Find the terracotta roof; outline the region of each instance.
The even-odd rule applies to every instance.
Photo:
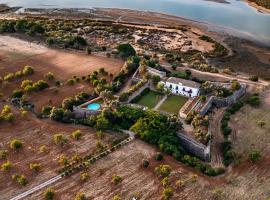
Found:
[[[168,78],[166,82],[176,84],[182,83],[182,85],[195,88],[199,88],[200,86],[200,84],[196,82],[189,80],[179,78],[173,77],[169,77],[171,78]]]

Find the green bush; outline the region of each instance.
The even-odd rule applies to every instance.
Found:
[[[17,150],[21,148],[22,148],[23,145],[21,141],[16,139],[15,139],[11,141],[10,144],[10,148],[14,149],[12,150]]]
[[[56,144],[64,145],[65,144],[68,142],[67,138],[62,134],[56,133],[58,134],[54,134],[53,139]]]
[[[46,191],[44,193],[45,199],[48,200],[53,200],[55,195],[55,193],[53,189],[51,188],[50,188],[46,189]]]
[[[259,159],[260,161],[261,155],[260,151],[256,150],[251,150],[253,151],[250,151],[249,155],[249,159],[254,163],[258,161]]]
[[[159,174],[160,176],[165,177],[169,176],[171,172],[172,169],[171,168],[169,165],[160,165],[160,166],[155,168],[155,172]]]
[[[37,172],[40,171],[41,167],[41,164],[37,163],[30,163],[29,167],[32,171],[33,170]]]
[[[72,138],[76,140],[79,140],[81,138],[82,134],[80,130],[75,130],[77,131],[72,132]]]
[[[258,76],[254,75],[249,78],[251,81],[258,82],[259,78]]]
[[[87,200],[87,198],[85,194],[80,192],[78,193],[77,193],[74,200]]]
[[[123,180],[121,176],[117,175],[113,175],[112,180],[113,183],[115,184],[119,184],[121,181],[122,183],[122,179]]]
[[[172,198],[173,194],[173,192],[172,188],[168,187],[170,188],[165,188],[163,191],[163,198],[164,200],[168,200]]]
[[[161,153],[157,153],[155,156],[155,158],[158,162],[159,161],[163,160],[163,155]]]
[[[32,75],[34,73],[34,69],[33,68],[29,66],[25,66],[23,69],[22,73],[24,74],[22,75]]]
[[[10,161],[8,161],[4,163],[1,165],[1,170],[4,171],[10,171],[10,170],[12,167],[12,165]]]
[[[25,176],[23,175],[13,174],[12,177],[12,179],[17,181],[20,185],[25,186],[28,182]]]
[[[0,150],[0,159],[6,159],[8,155],[8,151],[6,150]]]

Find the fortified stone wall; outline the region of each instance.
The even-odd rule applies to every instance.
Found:
[[[181,145],[185,150],[194,155],[207,162],[210,162],[211,158],[210,151],[210,143],[206,146],[201,143],[198,142],[192,138],[189,137],[181,133],[177,132],[177,135],[179,139]]]

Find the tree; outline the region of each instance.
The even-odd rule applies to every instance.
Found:
[[[75,99],[74,99],[70,97],[65,99],[64,99],[62,103],[62,107],[63,109],[72,111],[73,110],[73,106],[77,104],[76,103]]]
[[[136,52],[134,48],[129,44],[120,44],[120,46],[119,44],[117,48],[118,54],[121,56],[119,57],[126,58],[127,58],[131,56],[135,56],[136,54]]]
[[[121,181],[122,183],[122,179],[123,180],[121,176],[117,175],[113,175],[112,180],[112,182],[116,185],[120,183]]]
[[[17,150],[21,148],[22,148],[23,145],[21,141],[16,139],[15,139],[11,141],[10,144],[10,148],[14,149],[12,150]]]
[[[62,108],[58,108],[54,107],[51,109],[50,118],[57,121],[62,121],[62,120],[64,116],[64,110]]]
[[[249,159],[254,163],[259,160],[260,160],[261,156],[261,155],[260,151],[256,150],[252,150],[249,154]]]
[[[263,120],[259,120],[258,119],[257,124],[261,127],[265,126],[266,122]]]
[[[33,170],[37,172],[40,171],[41,167],[41,164],[37,163],[30,163],[29,167],[32,171]]]
[[[159,161],[163,160],[163,155],[161,153],[157,153],[155,156],[155,158],[158,162]]]
[[[204,102],[206,101],[206,96],[205,95],[201,95],[200,98],[201,101]]]
[[[88,173],[86,172],[82,173],[80,175],[80,180],[84,182],[88,181],[90,177]]]
[[[54,80],[55,78],[54,74],[52,72],[48,72],[45,76],[48,80]]]
[[[33,68],[29,66],[25,66],[23,69],[22,73],[24,74],[22,75],[32,75],[34,72]]]
[[[44,194],[46,200],[53,200],[55,195],[55,193],[53,189],[52,188],[48,188],[48,190],[47,188]]]
[[[110,122],[103,116],[101,115],[97,117],[96,123],[95,127],[99,130],[103,131],[109,129],[110,125]]]
[[[254,75],[249,78],[251,81],[258,82],[259,78],[257,75]]]
[[[250,96],[248,100],[246,101],[252,106],[259,106],[261,103],[260,97],[256,94],[255,94],[251,96]]]
[[[72,132],[72,138],[76,140],[79,140],[81,138],[82,134],[80,130],[75,130],[77,131]]]
[[[66,144],[68,140],[67,139],[63,134],[56,133],[58,134],[54,134],[53,139],[56,144],[58,144],[62,145]]]
[[[156,173],[157,173],[163,177],[166,177],[170,175],[171,171],[171,167],[168,165],[160,165],[160,166],[155,168]]]
[[[12,179],[17,181],[20,185],[25,186],[28,182],[26,178],[22,173],[22,175],[14,174],[12,175]]]
[[[156,85],[161,81],[161,78],[158,76],[153,76],[152,79],[153,84]]]
[[[146,168],[149,166],[149,161],[145,159],[143,159],[142,164],[143,167]]]
[[[113,197],[112,200],[122,200],[120,199],[122,198],[117,195]]]
[[[74,200],[87,200],[87,198],[85,194],[81,192],[80,192],[78,193],[77,193]]]
[[[4,171],[9,171],[12,167],[12,165],[10,161],[8,161],[4,163],[1,165],[1,170]]]
[[[60,155],[59,159],[58,157],[58,162],[62,165],[67,165],[68,164],[68,160],[66,156],[64,155]]]
[[[164,200],[168,200],[172,198],[173,194],[173,192],[172,188],[165,188],[163,191],[163,198]]]

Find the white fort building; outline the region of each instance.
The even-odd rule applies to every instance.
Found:
[[[193,81],[183,79],[172,77],[171,77],[167,79],[165,83],[163,82],[164,83],[164,87],[170,90],[173,94],[180,95],[188,97],[195,97],[199,95],[200,85],[200,84]]]

